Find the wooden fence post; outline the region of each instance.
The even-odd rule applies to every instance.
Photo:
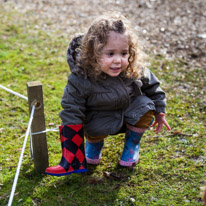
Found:
[[[29,111],[31,114],[31,110],[34,103],[36,105],[33,119],[31,127],[31,132],[34,133],[38,132],[45,131],[45,124],[44,109],[43,98],[42,85],[40,81],[34,81],[32,82],[27,82],[28,104],[29,102]],[[32,135],[33,154],[34,160],[34,166],[35,170],[39,173],[44,173],[49,164],[48,161],[48,151],[46,137],[46,133],[40,133],[42,134],[38,134]]]

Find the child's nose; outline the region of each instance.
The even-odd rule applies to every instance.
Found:
[[[115,56],[114,61],[114,63],[120,63],[121,61],[121,60],[120,56]]]

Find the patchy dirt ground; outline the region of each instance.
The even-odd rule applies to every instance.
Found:
[[[199,66],[206,70],[206,4],[205,0],[133,0],[103,0],[105,1],[97,0],[1,0],[1,3],[5,5],[8,9],[12,6],[17,9],[17,10],[26,14],[32,14],[34,18],[38,19],[38,23],[37,27],[41,27],[46,30],[57,30],[61,35],[66,35],[70,38],[77,33],[85,32],[92,21],[97,15],[102,14],[106,11],[116,10],[121,12],[131,20],[143,43],[145,51],[155,54],[164,54],[167,58],[180,57],[187,64],[190,66]]]

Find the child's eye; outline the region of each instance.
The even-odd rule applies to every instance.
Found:
[[[127,56],[128,53],[126,52],[122,52],[122,56]]]
[[[114,53],[113,52],[109,52],[108,55],[109,56],[113,56]]]

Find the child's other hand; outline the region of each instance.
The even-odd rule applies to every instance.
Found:
[[[171,129],[165,118],[165,114],[163,113],[157,113],[159,114],[155,114],[155,122],[150,126],[153,127],[156,125],[157,125],[157,126],[154,131],[156,131],[157,134],[160,132],[164,124],[166,126],[168,130],[172,130]]]

